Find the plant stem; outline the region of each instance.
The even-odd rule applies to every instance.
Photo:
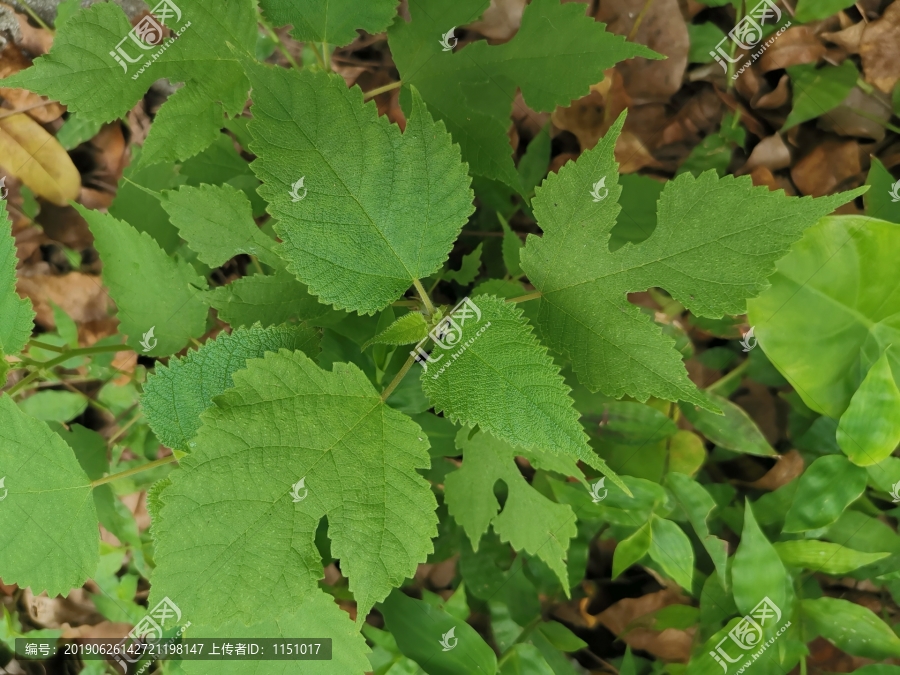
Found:
[[[629,41],[633,41],[646,14],[653,2],[653,0],[645,0],[644,5],[640,11],[628,35],[627,40]]]
[[[48,31],[51,35],[55,35],[55,31],[42,20],[32,9],[27,2],[27,0],[17,0],[17,4],[23,7],[29,15],[39,26]]]
[[[538,291],[532,293],[506,300],[506,302],[512,303],[516,303],[528,301],[542,297],[542,293]]]
[[[76,356],[132,350],[128,345],[106,345],[68,350],[57,357],[45,362],[33,362],[28,365],[37,369],[24,379],[11,388],[7,393],[11,396],[36,378],[40,374],[41,370],[46,370],[62,363]]]
[[[131,469],[114,474],[109,475],[91,482],[91,487],[94,488],[100,485],[108,483],[118,479],[125,478],[178,460],[174,454]]]
[[[381,94],[398,88],[402,86],[402,79],[401,81],[393,82],[388,84],[369,91],[364,94],[364,102],[376,96]]]
[[[29,340],[28,347],[30,348],[34,347],[45,350],[60,353],[64,353],[67,349],[66,347],[62,347],[55,345],[38,341],[39,340]]]
[[[256,255],[251,255],[250,258],[256,272],[260,275],[264,275],[264,272]]]
[[[398,373],[383,391],[381,395],[381,400],[386,401],[408,372],[415,361],[415,356],[411,354]]]
[[[329,69],[326,66],[321,54],[320,54],[315,42],[309,42],[308,44],[313,51],[319,65],[323,71],[327,71]]]
[[[119,428],[115,434],[108,439],[107,444],[111,448],[115,442],[119,438],[132,426],[142,417],[142,413],[138,413],[131,418],[127,423]]]
[[[12,396],[19,391],[25,387],[40,376],[41,370],[37,369],[31,373],[21,380],[15,385],[7,392],[9,396]]]
[[[426,291],[419,280],[415,279],[413,283],[425,307],[425,316],[429,317],[435,313],[435,309]]]
[[[749,366],[749,358],[748,358],[724,376],[712,384],[706,387],[706,391],[714,393],[737,378],[741,378],[746,370]]]
[[[53,103],[53,101],[45,101],[40,103],[34,104],[21,108],[6,112],[0,115],[0,119],[3,119],[17,115],[31,110],[49,105]]]
[[[274,41],[278,49],[294,69],[300,70],[301,67],[287,50],[286,46],[272,27],[260,16],[258,18],[260,25],[262,25],[269,35]]]

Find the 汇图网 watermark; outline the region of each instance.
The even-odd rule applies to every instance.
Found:
[[[723,43],[730,40],[734,45],[746,51],[750,51],[759,45],[763,39],[764,26],[778,23],[782,17],[782,13],[773,0],[762,0],[718,43],[715,50],[708,52],[722,67],[724,71],[729,72],[725,60],[734,65],[746,57],[732,57],[723,47]],[[756,52],[752,54],[750,59],[736,72],[732,76],[733,81],[739,76],[755,61],[765,52],[767,48],[791,26],[792,22],[788,21]]]
[[[154,62],[160,57],[191,24],[190,20],[175,29],[167,23],[178,25],[182,23],[182,11],[172,0],[163,0],[152,9],[150,14],[142,18],[138,23],[109,53],[122,68],[127,75],[129,71],[129,64],[137,64],[144,61],[136,73],[131,76],[134,81]],[[164,26],[174,30],[174,36],[165,40]],[[142,52],[157,50],[144,60],[147,55]],[[137,56],[133,56],[129,50],[138,49]]]
[[[745,652],[758,647],[748,660],[737,670],[736,674],[742,673],[766,651],[791,624],[789,620],[768,640],[763,642],[763,631],[767,621],[771,624],[777,624],[782,616],[780,608],[766,596],[746,615],[740,620],[716,646],[715,651],[708,652],[722,667],[724,672],[728,674],[728,664],[736,664],[743,660]],[[722,645],[729,639],[740,649],[740,654],[734,658]]]
[[[479,327],[476,333],[463,342],[463,330],[468,320],[470,325],[481,323],[482,317],[481,311],[469,297],[465,297],[444,317],[437,324],[429,333],[427,337],[420,341],[410,353],[426,372],[429,364],[434,364],[443,359],[445,354],[435,355],[434,349],[430,355],[424,349],[425,343],[430,339],[434,341],[435,345],[445,350],[456,350],[431,378],[436,379],[466,351],[484,332],[491,325],[490,321]]]
[[[166,595],[152,610],[142,618],[119,644],[114,653],[115,659],[122,668],[124,673],[128,674],[128,663],[134,664],[146,655],[140,649],[132,651],[127,648],[126,642],[130,639],[138,643],[145,642],[147,638],[162,639],[167,622],[176,625],[181,621],[181,612],[177,605]],[[189,621],[179,628],[175,637],[179,637],[191,624]],[[135,675],[144,671],[153,662],[151,658]]]

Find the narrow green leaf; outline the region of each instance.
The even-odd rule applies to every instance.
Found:
[[[870,610],[857,604],[837,598],[823,597],[816,599],[805,599],[801,601],[801,610],[805,618],[809,620],[814,631],[845,652],[851,655],[875,659],[884,659],[900,656],[900,638],[876,615]]]
[[[690,540],[681,528],[673,521],[659,517],[654,514],[650,520],[652,541],[648,552],[650,556],[664,571],[671,578],[687,592],[691,594],[694,563],[694,555]]]
[[[742,408],[722,397],[709,392],[710,399],[723,411],[724,415],[718,415],[685,403],[680,404],[681,411],[691,424],[710,441],[724,448],[741,453],[762,456],[777,456],[776,452],[767,441],[755,423]]]
[[[7,215],[6,200],[0,200],[0,263],[0,352],[9,356],[14,356],[21,352],[31,335],[35,313],[29,299],[20,298],[16,292],[16,276],[15,271],[17,263],[15,240],[11,235],[11,223]],[[5,383],[5,374],[1,379]]]
[[[18,405],[27,414],[37,419],[48,422],[66,422],[75,418],[82,414],[87,407],[88,401],[87,396],[68,391],[40,391],[20,401]]]
[[[548,171],[551,157],[552,141],[549,134],[549,124],[540,130],[528,145],[518,164],[517,169],[521,185],[521,194],[529,198],[533,194],[536,187],[544,178]],[[505,222],[501,216],[501,223]]]
[[[649,520],[629,537],[618,543],[615,549],[613,560],[612,577],[614,579],[645,556],[648,552],[652,543],[651,523]]]
[[[781,131],[785,131],[803,122],[821,116],[839,105],[855,86],[860,73],[851,59],[847,59],[839,66],[826,65],[818,69],[815,64],[801,64],[787,67],[787,71],[791,80],[793,91],[793,107]]]
[[[692,527],[710,556],[723,586],[725,589],[726,569],[728,550],[727,542],[710,534],[707,522],[716,505],[714,500],[702,485],[684,474],[671,472],[666,477],[667,485],[674,495],[677,502],[684,510]]]
[[[0,399],[0,508],[0,565],[5,583],[32,588],[36,595],[45,590],[52,597],[80,586],[95,572],[99,559],[99,534],[97,514],[91,492],[90,481],[69,446],[45,424],[27,415],[16,406],[9,396],[3,395]]]
[[[190,338],[200,337],[205,330],[208,310],[200,292],[206,288],[206,280],[197,275],[189,264],[181,260],[170,258],[147,233],[140,233],[127,223],[76,204],[75,207],[87,222],[94,237],[94,244],[103,262],[102,278],[117,306],[121,332],[128,336],[128,344],[140,353],[162,356],[172,354],[182,349]]]
[[[788,566],[793,566],[833,575],[842,575],[890,556],[891,552],[866,553],[849,549],[833,543],[809,540],[796,540],[798,541],[777,542],[773,544],[781,559]]]
[[[866,470],[853,464],[841,455],[826,455],[815,460],[802,474],[790,508],[785,518],[784,532],[801,532],[825,527],[837,521],[846,508],[864,492],[867,481]]]
[[[733,596],[737,607],[745,616],[761,601],[767,596],[783,613],[788,607],[788,600],[786,583],[788,579],[787,573],[776,551],[760,529],[754,516],[751,504],[748,499],[745,504],[744,521],[740,542],[734,555],[731,572]]]
[[[889,347],[870,368],[860,386],[851,398],[849,406],[841,417],[836,436],[841,449],[853,463],[859,466],[868,466],[876,464],[889,457],[900,443],[900,391],[896,383],[888,357]]]
[[[319,352],[319,332],[305,325],[264,328],[255,325],[249,328],[236,329],[232,334],[224,333],[183,357],[170,359],[167,365],[160,365],[148,377],[141,400],[141,405],[147,420],[160,442],[169,447],[185,451],[190,449],[190,441],[201,425],[200,414],[211,406],[214,398],[233,385],[233,374],[245,367],[248,359],[261,358],[267,352],[277,352],[281,349],[300,350],[312,358]]]

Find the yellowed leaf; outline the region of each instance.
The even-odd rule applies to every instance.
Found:
[[[68,154],[58,141],[31,118],[24,114],[19,114],[0,119],[0,168],[6,174],[18,178],[36,194],[59,206],[64,206],[79,195],[81,184],[80,175]]]

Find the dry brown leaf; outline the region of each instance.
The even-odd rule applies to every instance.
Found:
[[[828,51],[816,34],[814,27],[808,26],[793,26],[783,33],[763,54],[758,63],[763,73],[784,68],[795,65],[814,63]]]
[[[66,109],[56,102],[48,101],[43,106],[30,108],[46,100],[40,96],[24,89],[20,89],[0,87],[0,97],[6,100],[10,108],[16,110],[32,108],[26,112],[31,117],[43,123],[49,123],[59,118]],[[7,43],[4,49],[0,53],[0,80],[31,66],[30,62],[13,43]],[[0,114],[5,114],[9,111],[0,109]]]
[[[900,78],[900,0],[895,0],[885,11],[881,18],[867,25],[860,41],[859,49],[866,81],[873,85],[885,93],[890,93]]]
[[[7,8],[14,13],[18,24],[19,36],[17,40],[17,44],[22,47],[25,51],[34,55],[43,55],[50,51],[53,41],[53,35],[48,31],[40,27],[32,26],[27,15],[23,12],[18,12],[10,5],[6,3],[0,3],[0,6]]]
[[[808,154],[796,163],[791,170],[791,177],[802,194],[819,197],[834,193],[844,181],[859,174],[862,170],[860,159],[859,144],[854,141],[842,141],[830,139],[818,145]]]
[[[850,26],[842,30],[834,32],[826,32],[822,33],[822,38],[839,46],[848,54],[855,54],[859,52],[860,44],[865,29],[867,24],[861,21]]]
[[[629,37],[630,41],[643,44],[668,58],[664,60],[650,60],[642,58],[629,59],[616,66],[621,73],[628,93],[636,103],[667,102],[681,87],[687,66],[690,43],[687,27],[677,0],[656,0],[649,4],[644,0],[604,0],[600,5],[595,16],[599,20],[607,24],[610,32]],[[635,35],[631,36],[637,17],[642,14],[642,20]]]
[[[520,26],[526,0],[491,0],[490,6],[483,14],[481,20],[471,24],[470,28],[480,33],[493,42],[505,42],[512,38]]]
[[[550,117],[555,127],[571,132],[577,137],[582,150],[592,149],[625,108],[631,106],[632,102],[625,90],[621,74],[615,69],[610,69],[604,72],[604,78],[601,82],[591,86],[589,95],[575,101],[568,107],[557,107]],[[632,114],[626,124],[630,123]]]
[[[789,167],[791,163],[791,154],[781,135],[775,134],[763,139],[755,146],[741,172],[742,173],[751,172],[759,167],[763,167],[773,172]]]
[[[754,488],[762,490],[773,491],[789,483],[800,476],[803,472],[804,468],[804,460],[798,451],[792,449],[788,453],[781,455],[779,460],[775,462],[774,466],[761,478],[757,480],[746,484]]]
[[[789,103],[791,99],[791,91],[789,85],[790,78],[785,73],[780,79],[778,84],[774,90],[759,94],[750,101],[753,108],[776,109],[781,107]]]
[[[857,87],[852,90],[840,105],[819,117],[818,122],[818,128],[843,136],[869,139],[879,142],[885,138],[886,132],[884,125],[891,119],[890,97],[876,90],[873,96],[867,95]],[[856,110],[862,111],[866,116],[858,114]],[[877,120],[882,121],[880,125]]]
[[[17,290],[21,295],[29,297],[34,305],[38,325],[47,330],[55,329],[50,300],[61,308],[78,324],[106,319],[113,304],[97,277],[74,272],[63,276],[40,275],[21,277],[17,280]]]
[[[0,166],[7,173],[18,178],[37,195],[61,206],[78,197],[81,186],[80,174],[68,154],[58,141],[34,120],[23,113],[0,119]]]
[[[23,593],[21,601],[30,620],[36,625],[46,628],[60,628],[67,624],[76,624],[95,623],[102,620],[102,616],[98,613],[88,592],[81,588],[72,589],[66,597],[59,596],[51,598],[44,593],[35,596],[30,588],[25,588]]]
[[[769,169],[763,166],[761,166],[754,169],[750,174],[754,186],[766,186],[770,191],[774,191],[778,189],[776,178]]]

